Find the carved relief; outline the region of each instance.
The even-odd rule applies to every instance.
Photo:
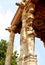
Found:
[[[31,2],[30,1],[27,2],[27,5],[25,5],[24,9],[22,14],[21,45],[22,48],[21,49],[22,49],[22,52],[24,52],[24,49],[26,52],[33,54],[34,53],[34,37],[35,35],[34,35],[34,31],[32,25],[34,19],[34,15],[33,14],[34,12],[35,5]],[[26,49],[29,49],[26,51]],[[24,54],[24,53],[21,53]],[[26,45],[25,44],[26,44]],[[23,47],[22,46],[23,46]],[[24,46],[25,46],[25,47]],[[27,48],[26,48],[27,47]],[[22,48],[23,48],[23,49]]]

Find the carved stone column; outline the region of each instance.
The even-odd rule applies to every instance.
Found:
[[[29,0],[27,0],[27,1],[24,8],[22,15],[22,26],[21,33],[21,37],[20,48],[21,46],[20,51],[19,64],[20,65],[37,65],[37,57],[34,52],[35,48],[35,32],[32,26],[33,21],[34,19],[34,15],[33,15],[35,8],[35,4],[34,4]]]
[[[13,30],[9,29],[7,30],[12,31],[10,33],[10,37],[7,50],[5,62],[5,65],[11,65],[11,59],[13,51],[13,50],[14,38],[15,34]],[[14,30],[14,27],[13,28]]]

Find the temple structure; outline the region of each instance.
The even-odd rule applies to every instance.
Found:
[[[14,50],[13,49],[14,35],[17,33],[21,34],[20,35],[20,55],[18,63],[18,65],[37,65],[37,57],[34,52],[35,50],[35,37],[37,37],[41,39],[44,43],[44,47],[45,45],[45,0],[24,0],[20,3],[16,3],[16,5],[20,6],[19,7],[11,23],[11,27],[7,28],[6,31],[7,29],[10,33],[10,38],[9,43],[10,47],[8,47],[7,52],[6,60],[5,65],[10,65],[11,55],[12,57],[12,51],[10,55],[9,52]],[[7,57],[8,58],[10,58],[8,63]]]

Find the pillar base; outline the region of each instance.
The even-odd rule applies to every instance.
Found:
[[[34,55],[30,54],[24,57],[19,57],[18,64],[19,65],[37,65],[37,55]]]

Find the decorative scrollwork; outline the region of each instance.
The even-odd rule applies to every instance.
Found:
[[[28,34],[25,35],[28,35],[34,33],[34,31],[32,25],[34,19],[34,15],[33,15],[35,7],[35,5],[31,2],[29,1],[31,0],[29,0],[25,6],[22,14],[22,28],[25,28],[26,31],[24,31]]]

